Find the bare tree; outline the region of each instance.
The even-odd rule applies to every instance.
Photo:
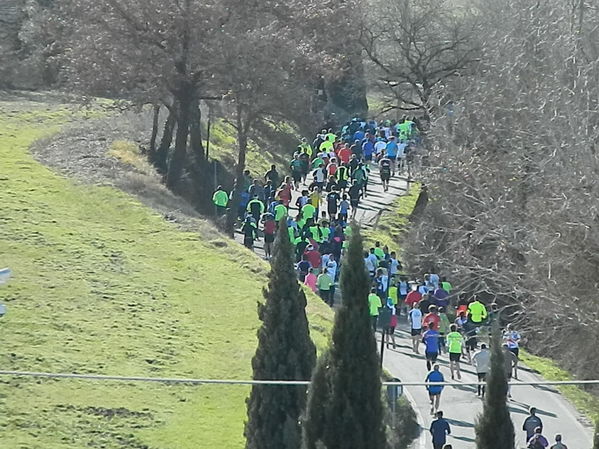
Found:
[[[368,68],[369,74],[375,78],[375,84],[385,96],[385,111],[396,109],[407,111],[420,111],[428,121],[434,107],[433,96],[435,89],[449,78],[466,74],[472,65],[479,57],[474,36],[477,29],[476,23],[471,15],[465,11],[459,11],[455,4],[446,0],[398,0],[376,2],[374,6],[366,11],[360,35],[360,41],[370,63]]]
[[[215,95],[214,72],[211,62],[218,45],[218,31],[229,15],[218,1],[184,0],[180,1],[136,0],[66,0],[57,5],[52,18],[56,29],[62,31],[58,38],[67,68],[66,75],[69,85],[86,94],[100,94],[130,99],[140,104],[147,103],[166,106],[170,114],[165,125],[165,140],[159,151],[151,154],[161,168],[165,168],[166,185],[172,189],[182,191],[186,168],[201,172],[206,162],[201,140],[194,126],[200,119],[199,99]],[[176,145],[172,151],[168,151],[172,134]],[[199,180],[194,178],[191,183],[200,188]]]
[[[468,76],[451,80],[448,84],[455,96],[455,110],[433,122],[431,137],[434,143],[430,156],[432,167],[424,174],[432,199],[420,221],[407,239],[408,251],[414,263],[414,270],[435,268],[455,276],[464,295],[477,293],[508,307],[527,333],[530,348],[542,353],[557,356],[582,377],[591,373],[599,353],[593,342],[598,338],[595,322],[599,318],[596,295],[598,286],[599,212],[597,177],[598,173],[599,115],[597,111],[599,60],[593,50],[599,15],[585,3],[550,0],[522,8],[522,2],[481,0],[475,6],[485,31],[479,38],[482,59]],[[589,357],[572,357],[570,351],[575,339],[577,348]]]

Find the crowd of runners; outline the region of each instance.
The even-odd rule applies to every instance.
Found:
[[[236,189],[229,193],[219,186],[213,194],[216,215],[224,215],[231,204],[236,204],[245,246],[253,250],[256,240],[263,239],[265,259],[271,258],[274,235],[281,219],[285,219],[290,238],[295,247],[297,262],[308,261],[311,265],[301,264],[301,278],[305,279],[306,275],[338,277],[338,272],[333,273],[322,263],[323,256],[317,265],[315,254],[330,255],[333,261],[341,262],[349,231],[348,223],[355,218],[362,198],[367,196],[371,169],[377,166],[384,189],[388,189],[390,179],[394,176],[403,174],[408,168],[406,162],[410,149],[419,143],[419,131],[415,120],[403,119],[397,122],[387,121],[381,123],[354,118],[338,130],[324,129],[310,142],[303,138],[291,157],[287,172],[282,172],[274,165],[261,177],[253,177],[249,170],[244,171],[240,197],[233,201]],[[328,280],[324,279],[317,290],[325,292]],[[329,294],[325,293],[323,299],[330,303]]]
[[[256,240],[263,239],[264,258],[270,259],[276,231],[283,219],[295,251],[298,278],[332,307],[341,299],[336,293],[345,249],[352,229],[347,225],[355,217],[362,198],[367,196],[371,169],[377,168],[384,191],[388,190],[391,177],[398,175],[409,177],[409,159],[411,151],[420,144],[420,132],[416,120],[386,121],[382,123],[355,118],[336,131],[324,128],[311,143],[303,138],[291,158],[287,173],[281,173],[274,164],[261,178],[254,178],[246,169],[237,212],[245,246],[253,250]],[[487,306],[475,296],[469,298],[455,293],[448,279],[432,272],[418,277],[406,275],[395,251],[377,242],[364,253],[364,263],[371,279],[371,291],[368,297],[369,311],[374,331],[381,330],[381,337],[388,348],[396,348],[395,336],[399,318],[403,316],[409,326],[413,352],[418,355],[422,346],[428,372],[425,382],[446,382],[437,359],[447,355],[450,378],[458,381],[462,379],[461,364],[465,360],[474,367],[479,381],[484,382],[490,369],[490,352],[487,343],[490,327],[499,316],[497,304],[492,303]],[[443,386],[429,385],[427,389],[434,419],[430,427],[434,449],[453,449],[445,440],[452,430],[439,408]],[[508,324],[503,331],[503,347],[507,380],[518,379],[519,346],[522,336]],[[523,424],[528,449],[545,449],[550,445],[542,433],[542,422],[531,407],[530,415]],[[222,215],[226,213],[235,191],[228,193],[219,186],[213,196],[216,213]],[[567,449],[557,434],[551,449]],[[481,398],[485,397],[485,386],[477,386],[476,395]]]

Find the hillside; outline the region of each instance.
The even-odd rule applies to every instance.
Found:
[[[219,236],[218,232],[201,220],[193,220],[195,231],[184,231],[128,195],[113,188],[76,183],[53,172],[33,159],[27,149],[34,141],[55,132],[73,116],[82,115],[66,106],[0,101],[0,180],[3,196],[0,224],[0,265],[12,267],[15,279],[0,289],[0,300],[8,305],[8,315],[1,320],[4,350],[0,356],[0,364],[4,369],[129,375],[210,378],[247,378],[251,375],[250,359],[254,351],[257,325],[256,303],[260,298],[267,266],[253,254]],[[3,448],[36,448],[69,449],[86,447],[107,448],[241,448],[247,387],[195,387],[0,378],[0,402],[2,409],[0,444]],[[331,313],[319,300],[309,302],[312,336],[320,347],[325,343]]]

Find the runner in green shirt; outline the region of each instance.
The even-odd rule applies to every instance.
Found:
[[[282,218],[286,217],[288,213],[287,209],[282,203],[275,206],[274,210],[275,214],[275,220],[278,224]]]
[[[457,330],[457,325],[453,324],[450,327],[450,332],[446,338],[447,342],[447,346],[450,360],[449,365],[451,373],[451,378],[454,379],[454,374],[458,374],[457,375],[458,380],[461,380],[460,364],[460,360],[462,353],[464,342],[463,336]]]
[[[229,198],[228,194],[223,190],[222,186],[219,185],[213,195],[213,202],[216,207],[216,211],[217,215],[224,215],[228,206]]]
[[[448,281],[447,281],[446,277],[442,277],[441,281],[441,285],[443,289],[449,293],[451,293],[452,288],[453,288],[452,284]]]
[[[468,317],[473,324],[477,325],[481,325],[483,321],[487,318],[487,312],[486,308],[475,296],[471,301],[468,306]]]
[[[440,340],[439,342],[440,352],[447,352],[446,341],[446,336],[450,331],[450,323],[444,307],[439,307],[439,315],[440,321],[439,326]]]
[[[385,258],[385,254],[383,249],[380,246],[380,242],[376,241],[375,244],[374,253],[376,257],[377,257],[379,261],[384,259]]]
[[[317,286],[321,297],[331,308],[334,304],[334,299],[331,294],[332,292],[331,288],[334,283],[334,281],[327,271],[329,270],[325,268],[322,273],[318,276],[317,281]]]
[[[377,322],[379,314],[379,309],[383,306],[380,297],[376,294],[376,290],[374,287],[368,297],[369,308],[369,312],[372,322],[373,332],[376,332]]]

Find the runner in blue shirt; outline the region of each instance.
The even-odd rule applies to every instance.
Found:
[[[388,141],[386,147],[386,155],[391,161],[392,176],[396,175],[395,174],[396,166],[396,162],[398,151],[398,147],[395,136],[391,136]]]
[[[441,394],[443,390],[444,386],[440,385],[428,385],[427,388],[431,405],[431,414],[433,415],[439,409],[440,399]],[[439,365],[437,364],[433,366],[433,370],[429,372],[425,379],[425,382],[445,382],[444,376],[439,370]]]
[[[449,424],[443,417],[443,411],[438,411],[436,415],[437,419],[432,422],[429,430],[432,436],[433,444],[433,449],[442,449],[446,443],[447,435],[451,434],[451,430]]]
[[[438,331],[434,329],[434,324],[429,322],[428,329],[424,333],[422,339],[425,346],[425,356],[426,360],[427,368],[430,372],[432,366],[437,360],[439,352],[439,341],[440,335]]]

